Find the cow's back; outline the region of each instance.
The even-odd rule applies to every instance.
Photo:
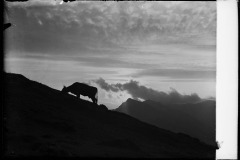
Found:
[[[83,83],[76,82],[74,83],[70,86],[69,87],[69,91],[74,94],[78,95],[79,94],[86,96],[91,96],[96,94],[97,90],[95,87],[92,87],[87,85]]]

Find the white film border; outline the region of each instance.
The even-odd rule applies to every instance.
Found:
[[[216,138],[220,145],[220,149],[216,153],[216,159],[237,159],[237,142],[238,108],[238,22],[237,1],[217,1],[217,70],[216,93],[217,105],[216,103],[217,117]]]

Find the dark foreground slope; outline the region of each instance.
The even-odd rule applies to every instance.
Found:
[[[178,134],[173,133],[142,122],[125,114],[113,111],[106,110],[88,101],[78,99],[70,95],[65,95],[58,91],[36,82],[29,80],[22,75],[14,74],[5,74],[6,79],[5,83],[4,106],[4,132],[5,156],[61,156],[84,157],[175,157],[179,158],[188,157],[197,158],[195,157],[211,158],[215,158],[215,151],[214,147],[202,143],[186,135]]]
[[[115,110],[120,112],[125,113],[136,118],[140,120],[159,127],[160,128],[166,129],[171,131],[184,133],[197,138],[204,142],[214,146],[215,143],[216,113],[215,101],[210,100],[206,100],[201,102],[196,103],[174,104],[164,104],[164,105],[159,102],[149,100],[142,102],[131,99],[129,99],[121,105]]]

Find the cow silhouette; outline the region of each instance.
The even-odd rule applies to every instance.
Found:
[[[62,90],[63,93],[67,93],[69,92],[77,96],[77,98],[80,98],[80,95],[87,96],[91,99],[93,103],[97,104],[98,98],[98,91],[96,87],[93,87],[83,83],[76,82],[71,85],[67,87],[65,85]]]

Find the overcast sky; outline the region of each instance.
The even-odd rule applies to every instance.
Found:
[[[81,82],[87,82],[99,88],[99,103],[102,103],[111,108],[117,107],[128,98],[134,95],[124,90],[117,92],[105,89],[95,82],[100,79],[109,84],[128,84],[134,81],[138,84],[148,89],[152,89],[157,92],[168,92],[173,88],[182,94],[187,94],[196,93],[202,98],[211,97],[215,97],[216,73],[216,2],[162,2],[158,1],[146,2],[117,2],[113,1],[107,2],[89,2],[83,1],[59,4],[60,1],[42,0],[29,0],[29,2],[23,3],[7,3],[8,9],[5,20],[17,25],[5,30],[5,71],[10,72],[19,73],[33,80],[40,82],[57,89],[62,89],[63,85],[69,85],[76,81]]]

